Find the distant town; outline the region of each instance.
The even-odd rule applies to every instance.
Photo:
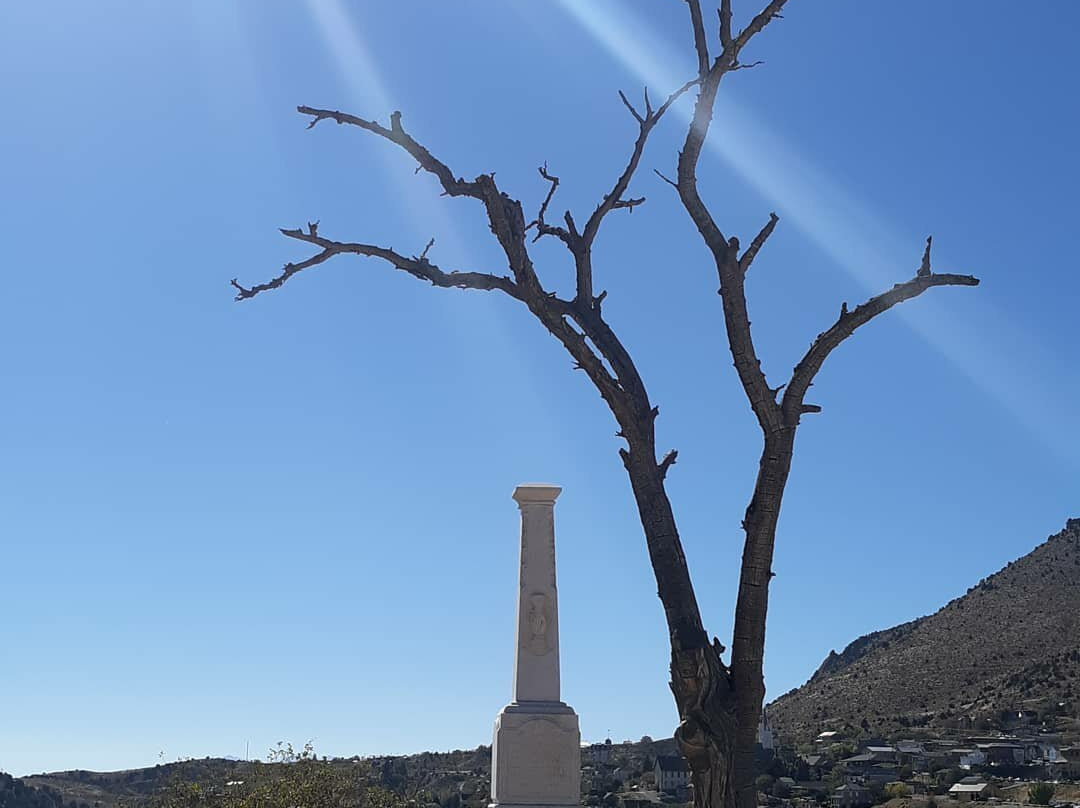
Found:
[[[773,728],[766,713],[758,729],[758,805],[767,808],[863,808],[884,804],[892,808],[961,808],[961,803],[980,802],[991,808],[1042,805],[1080,808],[1080,723],[1070,717],[1049,716],[1023,707],[1000,714],[993,726],[976,729],[911,729],[902,737],[872,737],[863,728],[823,729],[811,739],[794,744]],[[156,796],[177,781],[205,783],[207,795],[226,795],[254,775],[256,762],[206,758],[113,773],[74,771],[35,775],[7,784],[52,797],[48,802],[0,800],[4,804],[45,808],[118,808],[162,805]],[[654,740],[647,736],[635,741],[588,743],[581,746],[581,805],[603,808],[650,808],[685,805],[694,801],[689,771],[672,738]],[[491,747],[483,745],[474,749],[414,755],[338,758],[328,764],[396,795],[406,808],[486,808],[490,801]]]
[[[983,801],[1001,806],[1031,804],[1080,805],[1080,747],[1073,733],[1041,725],[1037,712],[1020,709],[1003,717],[1004,729],[977,733],[920,731],[916,737],[888,738],[861,737],[838,730],[822,730],[812,742],[790,746],[771,728],[766,714],[758,731],[759,805],[777,808],[804,808],[827,805],[837,808],[863,808],[896,800],[940,806],[955,802]],[[636,743],[607,741],[582,747],[583,804],[637,808],[663,804],[683,804],[693,801],[688,767],[670,740],[655,743],[647,737]]]

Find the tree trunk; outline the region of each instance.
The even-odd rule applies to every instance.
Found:
[[[675,737],[679,749],[690,765],[696,808],[735,808],[736,701],[730,675],[720,656],[723,649],[716,641],[710,643],[703,626],[671,507],[653,452],[636,452],[632,449],[624,457],[636,500],[669,630],[671,646],[671,686],[680,718]]]
[[[765,693],[762,671],[769,586],[773,573],[771,569],[777,523],[783,494],[790,468],[796,429],[796,425],[787,425],[766,434],[755,488],[743,525],[746,536],[742,560],[733,639],[731,677],[735,691],[734,808],[756,808],[755,765],[757,734]]]
[[[672,687],[682,720],[675,736],[678,747],[690,766],[695,808],[736,808],[737,759],[735,746],[737,702],[728,672],[721,661],[717,648],[706,646],[693,652],[672,653]]]

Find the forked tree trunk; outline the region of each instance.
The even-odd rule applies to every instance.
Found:
[[[681,722],[674,736],[680,751],[689,763],[697,808],[741,808],[754,806],[754,748],[764,689],[761,676],[761,652],[754,649],[754,636],[763,642],[765,600],[754,587],[767,586],[771,561],[771,536],[775,529],[775,515],[790,459],[790,439],[782,443],[768,442],[752,503],[748,509],[747,534],[736,624],[745,630],[737,633],[733,658],[744,660],[740,675],[722,662],[723,647],[714,639],[711,643],[703,626],[662,474],[645,453],[628,452],[624,459],[632,484],[668,626],[671,645],[671,686]]]
[[[784,427],[766,438],[754,491],[744,522],[745,540],[736,611],[731,669],[722,662],[723,647],[714,639],[711,643],[703,626],[662,474],[644,452],[628,452],[624,457],[643,526],[671,639],[671,686],[681,722],[675,736],[678,747],[690,766],[696,808],[754,808],[756,803],[755,768],[757,733],[764,696],[762,668],[768,590],[778,512],[791,463],[795,427]]]

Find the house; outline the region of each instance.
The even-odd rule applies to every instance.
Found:
[[[840,740],[839,731],[822,731],[815,739],[815,743],[820,744],[830,744],[839,740]]]
[[[598,743],[585,746],[582,750],[582,756],[583,760],[589,762],[606,764],[611,762],[613,757],[613,747],[611,739],[609,738],[602,743]]]
[[[950,796],[959,801],[965,801],[984,800],[991,796],[995,796],[996,792],[990,784],[985,782],[964,782],[967,781],[976,780],[979,778],[965,778],[950,787],[949,792]]]
[[[924,763],[920,768],[921,771],[928,772],[947,767],[950,763],[950,756],[948,750],[938,749],[932,749],[925,753]]]
[[[1024,745],[1018,743],[997,742],[993,743],[978,744],[977,748],[985,754],[987,762],[991,765],[1012,765],[1023,764],[1026,759],[1026,753]]]
[[[927,754],[922,744],[914,741],[900,741],[895,746],[898,763],[909,766],[916,771],[926,770],[928,761]]]
[[[685,788],[690,782],[690,770],[686,761],[683,757],[675,755],[661,755],[657,757],[654,769],[656,786],[657,790],[661,792],[674,792],[681,788]]]
[[[629,792],[623,792],[618,795],[618,800],[623,808],[656,808],[661,805],[662,801],[660,795],[655,791],[633,791]]]
[[[1047,741],[1039,740],[1037,743],[1039,750],[1039,757],[1043,760],[1050,763],[1054,763],[1061,757],[1056,745]]]
[[[962,769],[969,770],[973,767],[982,766],[987,763],[987,755],[982,749],[958,749],[953,751],[958,755],[958,766]]]
[[[898,741],[895,746],[898,753],[902,755],[920,755],[926,753],[923,744],[917,741]]]
[[[907,789],[909,794],[916,795],[926,795],[930,793],[930,789],[927,783],[921,779],[913,778],[903,782],[903,784]]]
[[[864,753],[842,759],[840,762],[845,772],[850,775],[861,775],[873,765],[874,759],[872,755],[868,753]]]
[[[983,778],[976,776],[964,778],[948,789],[949,796],[959,800],[964,803],[971,802],[972,799],[984,799],[998,796],[998,791]]]
[[[861,774],[861,779],[864,783],[869,784],[877,783],[882,785],[897,779],[899,774],[898,767],[894,764],[878,764],[865,769]]]
[[[835,790],[829,799],[833,808],[865,808],[871,804],[873,800],[872,794],[870,790],[860,785],[848,783]]]
[[[1057,758],[1053,763],[1051,770],[1056,773],[1058,777],[1066,779],[1076,779],[1080,780],[1080,747],[1063,747],[1059,752]]]
[[[807,775],[808,779],[815,781],[821,780],[828,763],[827,758],[821,754],[801,754],[798,759],[806,766]]]
[[[898,759],[897,754],[897,750],[894,746],[876,745],[864,747],[864,752],[870,755],[875,762],[888,763],[896,763]]]

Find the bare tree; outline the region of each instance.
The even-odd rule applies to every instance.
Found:
[[[639,130],[625,168],[581,226],[568,210],[556,224],[546,218],[560,180],[544,166],[538,171],[550,186],[535,218],[527,220],[521,203],[498,186],[492,173],[464,180],[404,130],[399,112],[392,114],[388,126],[339,111],[301,106],[297,110],[310,118],[309,129],[324,120],[359,127],[402,148],[439,181],[445,195],[479,200],[506,260],[509,274],[440,269],[427,257],[431,243],[418,255],[409,256],[369,243],[335,241],[320,234],[316,225],[280,231],[287,237],[312,244],[319,251],[303,262],[288,265],[272,280],[245,288],[233,279],[239,301],[282,286],[290,277],[342,253],[374,257],[433,285],[501,292],[522,303],[565,348],[595,386],[613,414],[625,445],[619,451],[634,493],[670,635],[672,688],[681,721],[675,737],[691,768],[695,806],[752,808],[756,804],[753,766],[756,734],[764,696],[762,669],[767,606],[776,526],[801,415],[821,411],[804,396],[829,354],[860,327],[892,307],[937,286],[979,284],[972,276],[934,273],[930,265],[930,238],[915,276],[849,310],[845,302],[836,320],[817,336],[784,385],[769,387],[752,340],[744,287],[746,273],[779,221],[774,213],[743,251],[737,238],[724,236],[698,192],[696,170],[709,129],[721,78],[749,65],[738,60],[747,43],[779,16],[787,0],[773,0],[737,34],[733,31],[731,0],[720,0],[717,56],[713,58],[699,0],[684,0],[688,6],[697,64],[696,75],[655,108],[646,92],[641,109],[619,93]],[[723,662],[724,646],[705,632],[665,484],[665,476],[677,458],[673,450],[658,460],[654,427],[658,413],[626,347],[601,314],[605,291],[594,294],[592,248],[606,216],[617,209],[632,209],[645,200],[626,195],[649,136],[671,105],[692,87],[697,91],[693,117],[678,159],[677,180],[670,180],[715,261],[729,346],[739,378],[764,437],[756,484],[742,524],[745,534],[730,664]],[[577,292],[568,300],[543,288],[530,257],[529,242],[549,236],[562,242],[574,260]]]

